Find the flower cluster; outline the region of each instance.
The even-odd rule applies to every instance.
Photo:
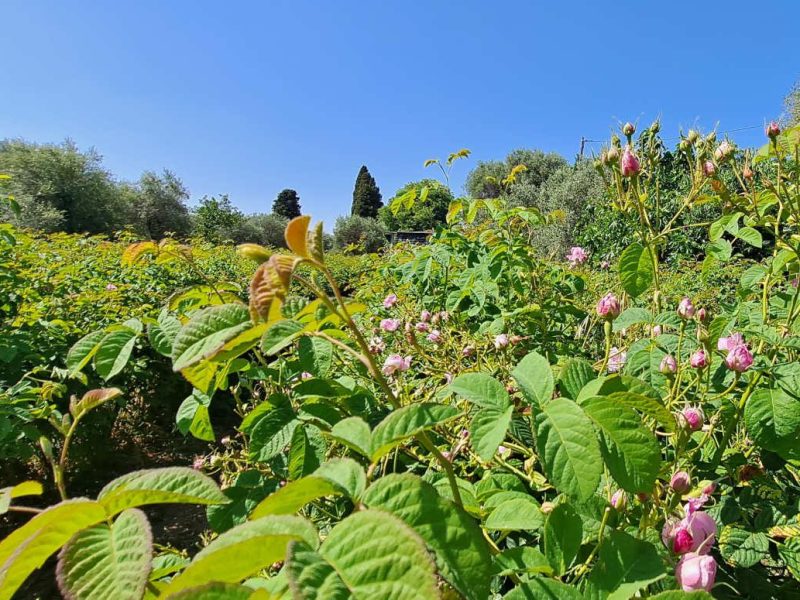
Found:
[[[691,499],[684,507],[685,518],[679,520],[674,518],[666,521],[662,531],[662,541],[670,551],[681,556],[675,568],[675,576],[684,591],[710,590],[715,582],[717,565],[715,559],[709,554],[716,539],[717,525],[713,517],[700,509],[709,499],[705,489],[700,497]],[[688,486],[688,474],[679,471],[672,479],[684,489]]]
[[[717,347],[719,351],[727,352],[725,363],[728,368],[739,373],[746,371],[753,363],[753,357],[741,334],[737,333],[732,333],[727,337],[721,337],[718,341]]]

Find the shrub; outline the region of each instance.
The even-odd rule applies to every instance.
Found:
[[[379,220],[352,215],[340,217],[336,221],[334,229],[334,248],[341,250],[356,246],[356,251],[365,252],[375,252],[386,244],[386,230]]]
[[[399,190],[386,206],[380,209],[379,214],[380,220],[389,231],[421,231],[432,230],[438,225],[444,223],[453,196],[449,188],[434,179],[425,179],[420,181],[409,183]],[[409,203],[404,202],[402,198],[412,198]]]

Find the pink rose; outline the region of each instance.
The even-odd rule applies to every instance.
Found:
[[[627,359],[627,353],[624,351],[614,346],[610,351],[607,369],[609,373],[615,373],[620,371],[624,366]]]
[[[688,428],[693,431],[699,430],[702,427],[704,419],[704,414],[699,408],[693,407],[686,407],[681,414],[683,420]]]
[[[430,327],[427,322],[418,322],[415,327],[415,329],[419,332],[423,333],[429,331]]]
[[[430,320],[432,316],[431,312],[427,310],[423,310],[420,314],[420,321],[425,322],[431,321]]]
[[[382,369],[383,374],[389,376],[393,375],[397,371],[403,372],[408,370],[410,368],[411,360],[410,356],[405,357],[405,358],[398,354],[394,354],[387,357],[387,358]]]
[[[677,493],[682,494],[688,492],[691,488],[691,479],[689,474],[685,471],[679,471],[674,473],[670,481],[670,488]]]
[[[398,297],[393,292],[384,299],[383,304],[384,308],[388,309],[393,307],[398,301]]]
[[[670,355],[665,355],[661,361],[659,368],[659,373],[666,375],[671,375],[677,373],[677,363],[674,357]]]
[[[565,256],[571,268],[584,264],[588,259],[588,255],[584,249],[576,246],[571,248],[570,252]]]
[[[502,349],[508,346],[510,342],[508,335],[503,333],[504,334],[499,334],[495,336],[494,341],[494,345],[497,350]]]
[[[714,584],[716,575],[717,565],[715,560],[712,556],[693,553],[690,552],[684,555],[676,566],[675,572],[675,576],[683,591],[688,592],[699,590],[710,591]]]
[[[369,349],[372,354],[378,354],[382,353],[385,349],[385,344],[381,337],[373,337],[369,343]]]
[[[739,373],[746,371],[753,363],[753,357],[746,345],[742,344],[732,349],[725,358],[725,363],[728,368]]]
[[[704,349],[700,348],[693,353],[690,358],[690,364],[692,368],[699,369],[705,368],[709,363],[708,356]]]
[[[432,343],[437,344],[441,343],[443,338],[442,337],[441,332],[437,330],[433,330],[429,335],[428,333],[427,339]]]
[[[635,154],[629,146],[626,146],[621,159],[621,173],[623,177],[631,177],[637,175],[640,170],[640,164],[638,159]]]
[[[597,303],[596,310],[598,316],[609,320],[613,320],[620,314],[621,310],[620,304],[618,298],[612,293],[608,293]]]
[[[387,318],[381,320],[380,325],[381,329],[387,332],[392,332],[396,331],[399,327],[401,323],[399,319]]]
[[[695,314],[695,308],[691,301],[688,297],[683,297],[678,306],[677,311],[678,315],[683,319],[691,319]]]
[[[776,121],[771,121],[765,128],[765,134],[771,139],[776,138],[781,132],[780,127]]]
[[[708,513],[701,511],[696,511],[682,520],[682,525],[691,533],[692,542],[690,551],[708,555],[715,541],[717,530],[717,526],[715,521]]]

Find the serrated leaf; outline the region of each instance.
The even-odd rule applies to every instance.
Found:
[[[557,576],[565,573],[575,559],[580,548],[583,535],[581,518],[571,505],[563,503],[553,508],[551,512],[547,514],[544,524],[543,533],[543,545],[544,553]]]
[[[271,600],[272,596],[259,594],[259,592],[248,586],[230,583],[225,583],[215,582],[199,586],[193,587],[170,595],[164,600]]]
[[[280,320],[271,325],[264,334],[261,341],[261,347],[265,354],[271,356],[276,354],[294,342],[301,334],[304,328],[302,324],[292,320]]]
[[[293,433],[288,456],[288,470],[290,480],[296,480],[315,471],[324,459],[326,447],[320,431],[316,426],[307,423],[305,426],[296,428]]]
[[[480,407],[486,407],[505,408],[509,403],[508,393],[502,383],[485,373],[468,373],[457,376],[446,389]]]
[[[440,574],[468,600],[481,600],[488,597],[491,577],[490,553],[480,529],[472,518],[462,509],[438,494],[435,488],[421,479],[411,474],[390,474],[380,479],[368,488],[362,499],[363,503],[373,509],[378,508],[392,513],[419,534],[429,547],[433,550]]]
[[[301,338],[298,347],[298,356],[301,369],[314,375],[314,376],[323,378],[327,376],[331,368],[333,356],[333,344],[328,340],[316,337],[310,337],[306,336]]]
[[[763,244],[763,239],[761,233],[757,230],[751,227],[743,227],[736,232],[736,237],[741,240],[754,247],[761,248]]]
[[[307,545],[301,542],[291,542],[288,547],[286,564],[285,568],[294,596],[300,598],[318,598],[324,600],[348,600],[354,597],[333,566],[329,563],[317,552]]]
[[[610,600],[626,600],[650,584],[666,576],[663,563],[653,543],[637,539],[621,531],[611,531],[600,547],[598,555],[599,560],[591,572],[589,579],[598,589],[607,594]]]
[[[92,359],[97,351],[101,340],[105,337],[106,333],[103,329],[88,334],[76,342],[69,350],[66,357],[66,367],[74,374],[81,371]]]
[[[600,445],[606,465],[615,481],[625,490],[634,493],[647,493],[651,492],[661,465],[661,455],[660,446],[651,432],[643,426],[640,418],[633,410],[619,403],[612,397],[597,396],[582,403],[582,408],[601,433]]]
[[[514,408],[512,404],[504,408],[489,407],[478,410],[471,419],[469,431],[472,445],[475,452],[482,460],[489,461],[494,457],[500,445],[504,439],[510,423]]]
[[[750,437],[762,448],[775,452],[787,459],[800,458],[800,449],[798,449],[797,440],[800,435],[800,402],[780,389],[770,389],[762,388],[756,390],[747,401],[744,412],[744,420]]]
[[[708,255],[722,262],[727,262],[731,258],[733,250],[732,243],[725,239],[720,239],[707,245],[706,250]]]
[[[559,387],[563,396],[576,400],[581,389],[590,381],[596,378],[596,374],[592,365],[587,360],[576,358],[572,358],[565,363],[559,375]]]
[[[768,555],[769,547],[769,538],[762,532],[752,532],[729,526],[722,528],[719,538],[719,549],[723,557],[729,564],[740,567],[747,568],[754,566]]]
[[[651,284],[653,279],[653,261],[649,249],[638,243],[633,243],[626,248],[620,256],[619,263],[619,274],[622,285],[626,292],[632,297],[637,297],[647,290]]]
[[[94,355],[94,364],[96,372],[106,381],[122,371],[129,360],[138,336],[138,332],[126,327],[115,331],[111,331],[102,338]]]
[[[307,243],[308,229],[311,217],[307,215],[303,215],[293,218],[287,225],[285,231],[285,238],[288,248],[297,255],[308,259],[310,255]]]
[[[157,322],[148,326],[148,339],[155,350],[160,354],[167,357],[171,357],[174,341],[182,326],[181,322],[175,317],[163,311],[159,316]]]
[[[371,459],[374,463],[398,444],[424,430],[431,428],[460,416],[461,412],[453,406],[431,403],[419,403],[405,406],[393,411],[382,421],[375,428],[372,434],[371,451]]]
[[[516,573],[552,575],[553,571],[546,556],[537,548],[529,546],[520,546],[506,549],[494,557],[494,569],[496,574],[500,576],[506,576]]]
[[[544,517],[539,507],[533,499],[529,497],[513,497],[502,502],[493,510],[485,520],[484,527],[489,530],[508,531],[526,530],[536,531],[542,528]],[[495,496],[503,496],[502,492]]]
[[[291,440],[295,429],[301,423],[291,409],[282,407],[271,410],[256,422],[250,434],[250,446],[249,450],[251,459],[261,462],[266,462],[281,453]]]
[[[637,307],[631,307],[622,312],[613,322],[613,331],[618,332],[631,326],[646,323],[651,323],[653,319],[651,312],[646,309]]]
[[[110,482],[99,493],[98,500],[105,508],[108,515],[113,515],[125,509],[144,505],[164,503],[220,504],[229,502],[217,485],[212,479],[193,469],[185,467],[166,467],[131,472]]]
[[[176,423],[179,431],[183,434],[191,433],[195,438],[206,441],[215,441],[215,435],[210,421],[209,408],[211,401],[211,397],[196,389],[180,405],[176,414]]]
[[[175,338],[172,352],[173,368],[176,372],[196,364],[202,360],[211,357],[224,346],[224,344],[252,326],[247,308],[243,305],[237,304],[224,304],[203,309],[193,315],[189,322],[185,324]]]
[[[364,420],[359,417],[349,417],[335,424],[331,431],[331,436],[337,441],[343,444],[367,458],[371,457],[371,431],[368,424]]]
[[[546,599],[551,600],[584,600],[584,596],[580,592],[577,587],[569,586],[557,580],[553,579],[538,577],[531,577],[529,580],[515,588],[503,597],[504,600],[533,600]]]
[[[162,592],[162,596],[168,596],[182,590],[212,582],[234,583],[251,576],[275,562],[285,558],[287,546],[292,541],[302,541],[314,549],[318,544],[318,534],[312,525],[303,518],[285,515],[266,517],[241,524],[222,534],[197,554],[187,568],[173,579]]]
[[[139,600],[143,595],[151,568],[152,536],[149,523],[143,512],[137,509],[127,509],[120,514],[112,525],[101,523],[80,531],[65,544],[59,554],[57,573],[58,588],[66,599],[105,600],[111,598],[122,600]]]
[[[106,512],[99,502],[82,499],[64,501],[46,509],[12,532],[0,542],[0,600],[10,600],[18,588],[33,571],[41,567],[49,557],[61,547],[76,533],[106,519]]]
[[[552,370],[547,359],[536,352],[531,352],[521,360],[513,370],[512,375],[517,382],[521,390],[528,401],[536,405],[541,406],[550,401],[552,397],[555,386]]]
[[[570,496],[580,499],[586,499],[593,495],[599,484],[602,473],[602,457],[592,423],[575,402],[564,398],[557,398],[545,404],[535,418],[535,435],[538,452],[548,479],[558,490]]]

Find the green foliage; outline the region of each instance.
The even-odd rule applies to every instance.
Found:
[[[232,234],[245,220],[244,215],[234,207],[227,195],[223,194],[219,197],[204,197],[193,211],[192,220],[193,234],[213,243],[219,243],[225,240],[232,239]]]
[[[292,189],[283,189],[278,195],[273,203],[273,212],[274,214],[287,219],[291,219],[301,215],[300,199],[296,191]]]
[[[386,244],[386,230],[380,221],[370,218],[354,215],[347,217],[337,217],[334,229],[334,248],[344,251],[351,249],[354,251],[372,253],[377,251]]]
[[[449,188],[433,179],[425,179],[420,181],[410,183],[398,190],[387,206],[380,209],[379,216],[381,221],[389,231],[425,231],[434,229],[438,225],[444,223],[453,196]]]
[[[362,166],[357,176],[353,194],[353,202],[351,210],[351,215],[369,218],[377,218],[379,210],[383,205],[381,194],[373,176],[369,172],[366,166]]]

